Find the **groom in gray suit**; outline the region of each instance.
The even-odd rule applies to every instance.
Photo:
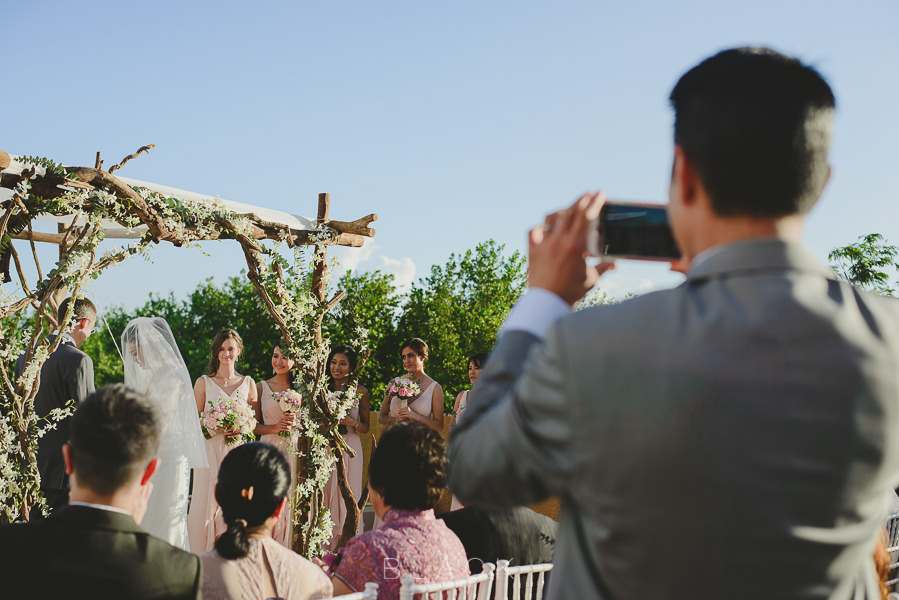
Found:
[[[529,290],[509,316],[449,444],[449,485],[461,500],[500,505],[522,504],[557,495],[563,502],[549,598],[667,599],[879,598],[871,555],[886,512],[888,493],[899,481],[899,308],[895,300],[867,294],[837,280],[799,243],[804,217],[818,199],[829,176],[827,158],[834,104],[831,89],[815,70],[769,49],[726,50],[685,73],[670,95],[675,114],[674,155],[668,210],[674,236],[689,266],[686,282],[676,288],[570,314],[570,308],[610,265],[587,268],[584,258],[588,229],[602,202],[602,194],[589,194],[530,233]]]
[[[90,335],[96,322],[97,311],[93,302],[86,298],[67,298],[60,305],[58,312],[59,330],[47,337],[46,343],[52,345],[58,335],[64,336],[58,347],[41,366],[40,383],[34,402],[36,414],[43,418],[56,409],[64,408],[70,400],[80,403],[95,390],[93,363],[89,356],[80,350],[81,345]],[[71,416],[57,423],[55,428],[46,432],[38,441],[38,466],[41,479],[41,489],[51,512],[63,507],[68,503],[69,481],[62,455],[62,448],[68,439],[68,427]],[[18,357],[15,374],[17,380],[23,371],[25,355]],[[64,321],[70,304],[73,304],[70,326],[66,327]],[[39,510],[33,510],[31,518],[43,518]]]

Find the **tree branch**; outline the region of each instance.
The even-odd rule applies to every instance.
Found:
[[[133,159],[138,157],[142,153],[147,152],[151,149],[155,147],[155,144],[151,144],[149,145],[143,146],[134,153],[127,156],[118,164],[111,167],[108,171],[109,174],[111,174],[115,171],[121,168],[129,161]],[[99,151],[97,157],[99,162]],[[100,161],[101,166],[103,161]],[[98,165],[97,169],[101,168]]]

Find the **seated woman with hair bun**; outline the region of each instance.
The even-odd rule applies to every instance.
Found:
[[[272,529],[286,506],[286,496],[290,483],[290,470],[282,453],[270,444],[255,442],[240,446],[230,451],[223,460],[219,471],[215,497],[221,507],[227,529],[215,542],[214,549],[201,555],[203,566],[202,596],[206,600],[233,600],[275,598],[287,600],[312,600],[332,597],[332,584],[319,567],[275,541],[271,536]]]
[[[350,540],[345,548],[330,565],[335,595],[362,591],[366,582],[379,583],[379,599],[397,600],[402,577],[414,578],[417,583],[433,583],[461,578],[470,575],[467,556],[461,541],[441,520],[435,518],[434,509],[445,484],[445,451],[443,439],[439,433],[419,423],[402,422],[383,432],[371,458],[369,468],[369,486],[371,502],[376,513],[385,523],[378,529],[366,532]]]

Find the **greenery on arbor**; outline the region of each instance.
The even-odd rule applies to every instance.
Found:
[[[828,257],[833,268],[842,279],[862,288],[882,295],[893,296],[896,292],[896,288],[890,283],[890,271],[899,271],[896,259],[899,248],[886,242],[883,235],[876,233],[861,236],[857,242],[846,246],[836,248],[829,253]]]
[[[0,289],[0,492],[0,523],[27,519],[33,507],[47,508],[40,490],[36,459],[38,438],[57,421],[71,413],[72,407],[56,410],[47,419],[37,416],[34,406],[41,366],[62,340],[62,336],[47,344],[46,332],[57,327],[57,308],[64,295],[78,296],[87,279],[96,277],[106,268],[135,254],[145,254],[154,243],[169,242],[177,246],[190,246],[201,240],[233,239],[241,245],[248,267],[248,277],[262,305],[297,363],[296,385],[306,398],[299,419],[307,446],[296,449],[304,477],[291,501],[295,509],[295,550],[307,555],[318,555],[322,543],[330,537],[330,520],[322,502],[322,489],[336,467],[338,485],[348,510],[341,537],[343,543],[355,532],[359,511],[348,484],[342,451],[347,446],[338,432],[338,422],[351,408],[352,400],[349,396],[329,401],[325,384],[325,358],[329,350],[321,334],[322,319],[344,296],[341,291],[326,301],[326,247],[335,244],[358,246],[375,232],[367,226],[378,217],[372,214],[350,223],[328,219],[329,195],[320,194],[315,228],[299,229],[263,220],[253,213],[237,214],[217,201],[201,202],[167,196],[143,187],[130,187],[111,173],[153,146],[146,146],[105,171],[98,153],[94,167],[65,167],[48,159],[27,157],[15,160],[0,150],[0,186],[14,191],[11,198],[0,203],[0,282],[12,281],[11,266],[15,265],[18,287]],[[97,247],[104,238],[108,222],[138,234],[137,241],[98,257]],[[32,231],[32,220],[45,214],[72,219],[57,235]],[[28,283],[13,239],[28,240],[38,280],[33,286]],[[44,274],[34,242],[50,241],[59,246],[59,261]],[[24,355],[24,371],[15,379],[13,369],[19,355]],[[24,310],[33,310],[36,317],[23,323]],[[73,302],[60,322],[71,322]],[[310,282],[302,288],[287,282]],[[177,324],[178,311],[173,311],[169,316]],[[6,171],[16,161],[16,168]]]

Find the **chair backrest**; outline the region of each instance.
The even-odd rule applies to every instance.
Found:
[[[491,600],[491,595],[495,566],[491,563],[484,563],[482,572],[465,578],[442,582],[423,584],[414,584],[414,580],[410,578],[402,578],[399,596],[399,600]]]
[[[542,600],[546,574],[553,568],[552,563],[546,563],[509,567],[509,560],[498,560],[495,577],[495,600]],[[524,579],[524,589],[522,589],[522,579]]]
[[[899,512],[888,516],[885,524],[886,534],[885,547],[890,556],[889,574],[887,584],[888,588],[893,589],[899,581]]]
[[[365,584],[364,591],[333,597],[332,600],[378,600],[378,584],[376,583],[370,582]]]

